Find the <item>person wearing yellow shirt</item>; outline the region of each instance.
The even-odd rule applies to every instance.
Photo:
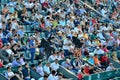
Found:
[[[84,33],[84,38],[87,39],[90,37],[86,34],[88,33]]]

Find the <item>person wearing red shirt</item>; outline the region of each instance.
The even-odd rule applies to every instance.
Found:
[[[45,9],[49,6],[48,3],[48,1],[47,0],[43,3],[42,4],[42,8]]]
[[[104,44],[102,50],[107,53],[108,51],[109,53],[109,51],[105,45]]]
[[[84,73],[87,75],[91,74],[89,73],[90,69],[89,65],[87,63],[83,64],[85,65],[84,69]]]
[[[102,68],[107,68],[107,66],[108,66],[110,62],[107,56],[106,55],[102,55],[104,56],[101,56],[100,60]]]
[[[4,66],[3,65],[1,58],[0,61],[0,68]]]
[[[82,67],[81,70],[79,70],[77,75],[78,79],[78,80],[82,80],[84,75],[84,69]]]

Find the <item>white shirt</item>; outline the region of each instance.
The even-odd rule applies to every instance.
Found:
[[[106,71],[110,71],[114,70],[113,67],[109,66],[106,68]]]
[[[102,49],[98,49],[100,50],[97,50],[97,54],[104,54],[104,51]]]
[[[45,2],[45,0],[40,0],[40,2],[41,4]]]
[[[14,54],[11,49],[6,49],[6,51],[9,55],[9,56]]]
[[[48,80],[58,80],[57,76],[52,75],[51,73],[48,78]]]
[[[3,38],[3,33],[0,33],[0,38]]]
[[[11,72],[8,72],[7,75],[8,78],[14,76],[14,74],[11,70]]]
[[[44,76],[44,72],[42,66],[37,66],[36,71],[42,76]]]
[[[43,68],[44,72],[47,72],[45,73],[50,74],[50,67],[47,67],[46,64]]]
[[[55,56],[51,55],[48,60],[49,61],[53,61],[57,59],[57,56]]]
[[[71,44],[73,42],[69,41],[71,40],[65,39],[63,43],[64,44],[63,47],[64,50],[70,50],[70,46],[66,44]]]
[[[59,64],[57,62],[57,65],[54,61],[52,64],[51,62],[50,68],[51,66],[52,70],[56,70],[55,71],[59,69]]]

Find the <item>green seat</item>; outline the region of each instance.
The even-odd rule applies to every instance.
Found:
[[[2,74],[6,72],[7,70],[7,68],[0,68],[0,73],[2,73]]]

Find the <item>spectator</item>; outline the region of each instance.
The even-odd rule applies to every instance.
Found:
[[[20,58],[18,58],[16,59],[12,62],[12,66],[15,67],[22,65],[20,63]]]
[[[5,74],[6,77],[11,80],[12,79],[18,78],[16,74],[15,74],[11,71],[11,67],[7,67],[7,72]]]
[[[1,58],[0,61],[0,68],[3,67],[3,63]]]
[[[78,72],[77,76],[79,80],[82,80],[84,75],[84,71],[82,70],[85,70],[81,68]]]
[[[78,72],[79,70],[83,64],[83,60],[78,57],[79,58],[77,58],[73,61],[73,65],[74,69],[76,69]]]
[[[63,42],[64,56],[66,56],[64,57],[69,56],[70,45],[72,44],[70,36],[67,36],[65,40]]]
[[[57,59],[57,52],[53,52],[53,54],[49,56],[48,60],[49,62],[54,61]]]
[[[31,61],[33,64],[35,53],[35,49],[36,47],[35,42],[35,38],[33,37],[31,37],[31,39],[29,43],[30,50],[31,56]]]
[[[22,67],[23,66],[19,66],[18,69],[17,73],[16,73],[20,79],[21,80],[23,79]]]
[[[59,65],[58,60],[57,58],[53,63],[50,64],[51,69],[57,71],[59,69]]]
[[[23,65],[25,64],[24,58],[24,54],[21,54],[20,57],[20,64]]]
[[[74,68],[73,67],[70,60],[69,59],[65,59],[67,60],[63,62],[62,63],[61,65],[65,68],[75,73],[77,73],[77,70]]]
[[[37,68],[36,66],[36,70],[43,78],[44,74],[44,73],[41,61],[39,61],[38,64]]]
[[[115,69],[112,63],[110,63],[108,67],[107,66],[106,71],[110,71],[115,70]]]
[[[57,80],[56,71],[53,70],[49,76],[48,75],[48,80]]]
[[[36,67],[35,64],[32,64],[31,67],[34,71],[36,71]]]
[[[49,75],[51,71],[50,70],[50,63],[48,62],[44,65],[43,69],[45,73]]]
[[[44,75],[44,77],[37,79],[40,80],[48,80],[48,76],[46,75]]]
[[[24,67],[22,71],[23,75],[23,78],[26,80],[30,80],[30,73],[29,64],[27,63],[25,63],[25,69]]]
[[[93,58],[94,58],[94,64],[98,66],[100,66],[100,62],[98,58],[98,55],[96,53]]]

